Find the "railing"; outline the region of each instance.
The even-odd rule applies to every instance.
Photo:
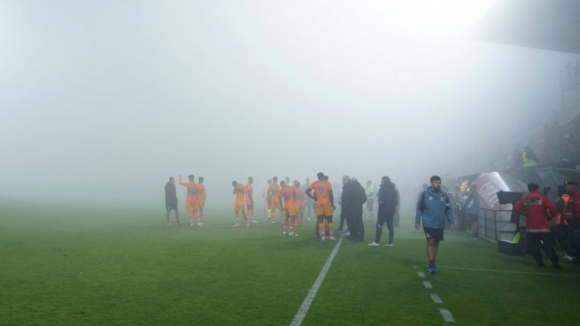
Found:
[[[480,230],[478,235],[491,241],[506,240],[511,241],[516,228],[515,223],[510,225],[511,213],[513,212],[506,210],[495,210],[480,208],[478,216],[478,222]]]

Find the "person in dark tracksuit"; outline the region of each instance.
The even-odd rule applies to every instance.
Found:
[[[345,234],[350,237],[350,221],[347,221],[347,217],[348,203],[343,204],[345,188],[348,190],[350,180],[350,176],[344,175],[342,179],[343,184],[341,196],[339,200],[339,204],[341,205],[340,224],[338,229],[337,230],[338,232],[342,232],[345,223],[346,221],[346,229]]]
[[[170,213],[172,209],[175,213],[176,223],[179,227],[180,224],[179,219],[178,201],[176,193],[175,179],[171,176],[165,186],[165,196],[166,218],[166,225],[169,226],[170,224]]]
[[[353,178],[352,180],[355,196],[353,211],[354,213],[353,226],[356,230],[353,237],[352,237],[351,241],[356,242],[364,242],[364,234],[363,211],[363,207],[367,200],[366,192],[363,186],[358,182],[356,178]]]
[[[380,189],[378,195],[378,212],[376,226],[376,231],[375,240],[368,245],[374,247],[379,246],[380,240],[382,233],[382,227],[386,222],[389,232],[389,239],[386,246],[391,247],[393,246],[394,230],[394,217],[398,203],[398,199],[397,192],[395,188],[395,184],[391,182],[389,176],[383,176],[381,182]]]

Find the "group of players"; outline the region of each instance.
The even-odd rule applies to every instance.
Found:
[[[206,191],[203,177],[199,177],[196,184],[194,175],[189,175],[188,178],[189,182],[183,182],[181,173],[178,180],[179,184],[187,188],[186,203],[186,210],[188,214],[189,224],[190,227],[194,227],[197,219],[197,227],[203,227],[203,211],[206,199]],[[170,213],[172,209],[175,213],[177,226],[181,225],[179,219],[179,211],[177,205],[177,199],[175,185],[175,179],[171,177],[165,187],[166,222],[167,227],[170,225]]]
[[[291,183],[288,177],[278,184],[278,177],[273,177],[268,183],[263,196],[267,204],[269,221],[275,225],[274,215],[277,209],[281,219],[283,235],[296,236],[295,226],[304,225],[304,215],[306,206],[310,212],[310,205],[315,206],[317,219],[315,227],[316,236],[323,241],[327,240],[334,241],[332,215],[335,208],[332,187],[327,177],[321,172],[317,174],[318,180],[308,185],[310,179],[306,179],[307,183],[303,187],[297,180]],[[189,182],[183,182],[182,175],[179,175],[179,184],[187,189],[186,206],[190,227],[203,227],[203,209],[205,204],[206,194],[203,177],[199,177],[196,184],[194,175],[188,175]],[[257,223],[254,214],[254,197],[253,178],[249,177],[246,185],[233,181],[232,184],[233,188],[232,193],[235,197],[234,205],[235,221],[234,227],[240,227],[240,213],[248,227],[252,223]],[[174,178],[170,178],[165,188],[166,200],[166,224],[170,225],[169,217],[171,209],[175,211],[177,225],[181,225],[179,219]]]

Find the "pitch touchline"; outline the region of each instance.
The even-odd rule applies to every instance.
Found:
[[[475,271],[492,272],[503,273],[522,274],[537,275],[558,276],[558,277],[565,276],[577,276],[573,274],[546,273],[530,272],[509,271],[503,270],[484,269],[470,268],[457,267],[445,266],[439,266],[441,267],[451,269],[464,270]]]
[[[338,250],[343,239],[342,236],[337,242],[333,250],[327,260],[316,280],[310,290],[290,325],[293,326],[297,326],[301,325],[318,290],[323,281]]]

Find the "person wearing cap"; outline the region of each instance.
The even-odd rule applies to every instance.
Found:
[[[528,240],[529,252],[536,261],[538,267],[544,267],[540,247],[550,259],[555,269],[561,269],[555,250],[555,241],[553,235],[550,231],[549,218],[546,214],[547,209],[552,217],[556,215],[556,205],[549,200],[546,196],[539,192],[539,185],[532,183],[528,183],[528,193],[521,198],[514,206],[514,211],[519,214],[525,216],[526,220],[526,236]]]
[[[569,196],[569,199],[566,205],[565,209],[562,210],[562,215],[568,224],[569,230],[570,232],[573,255],[576,259],[573,261],[577,263],[580,256],[580,193],[578,190],[578,183],[574,181],[570,181],[565,183],[565,188],[566,192]]]

